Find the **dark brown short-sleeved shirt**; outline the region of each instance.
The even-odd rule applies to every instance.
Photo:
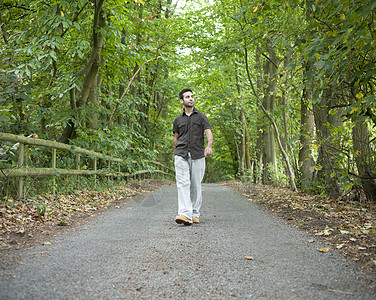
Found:
[[[209,121],[205,114],[195,108],[190,116],[187,116],[184,111],[175,118],[173,124],[173,132],[178,133],[178,137],[176,145],[175,154],[185,158],[187,157],[187,153],[190,152],[192,159],[199,159],[205,157],[205,148],[204,131],[207,129],[211,129]]]

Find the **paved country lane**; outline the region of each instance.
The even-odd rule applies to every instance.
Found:
[[[204,202],[200,224],[187,227],[173,223],[177,208],[177,192],[175,186],[164,187],[158,191],[139,197],[133,201],[99,215],[86,224],[70,230],[51,240],[52,245],[20,250],[0,258],[14,263],[0,264],[0,299],[213,299],[376,299],[376,289],[369,284],[366,275],[344,261],[342,256],[331,253],[322,253],[316,250],[324,245],[306,242],[310,237],[260,208],[245,198],[236,194],[226,187],[214,184],[203,184]],[[244,256],[251,256],[254,260],[246,260]]]

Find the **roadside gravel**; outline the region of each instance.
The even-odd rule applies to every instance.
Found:
[[[244,197],[238,195],[226,187],[214,184],[203,184],[204,200],[201,223],[186,227],[174,223],[177,204],[176,186],[170,186],[140,197],[129,203],[122,204],[93,218],[89,223],[73,228],[49,241],[51,246],[40,246],[11,253],[0,258],[0,299],[189,299],[376,299],[376,289],[371,279],[354,265],[345,262],[341,255],[316,251],[324,245],[308,242],[310,237],[262,209]],[[254,258],[249,261],[245,256]]]

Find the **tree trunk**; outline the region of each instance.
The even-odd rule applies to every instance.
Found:
[[[376,168],[370,145],[370,141],[369,138],[370,134],[367,122],[358,120],[355,116],[352,119],[354,123],[353,130],[352,128],[353,147],[354,155],[359,175],[361,179],[362,186],[367,199],[369,201],[376,203]]]
[[[293,169],[291,166],[289,157],[283,147],[279,136],[279,132],[278,127],[275,122],[273,118],[271,117],[269,113],[264,107],[261,102],[260,98],[255,88],[251,78],[248,63],[247,46],[245,40],[245,45],[244,49],[245,57],[246,70],[248,79],[251,86],[252,91],[257,100],[259,106],[262,110],[264,114],[268,119],[272,125],[275,131],[278,144],[283,157],[287,167],[287,171],[289,176],[290,186],[293,191],[296,191],[295,176]],[[275,67],[278,65],[275,60],[273,63]]]
[[[311,147],[313,137],[314,137],[315,128],[314,117],[313,111],[309,107],[309,105],[312,101],[312,91],[311,87],[304,87],[303,95],[301,101],[301,119],[300,142],[299,160],[300,180],[300,187],[305,190],[311,186],[315,170],[315,163]]]
[[[247,170],[251,170],[253,166],[252,167],[250,156],[250,136],[248,126],[246,122],[245,127],[245,166]]]
[[[337,99],[336,99],[333,91],[334,87],[329,87],[324,92],[321,101],[318,103],[314,103],[314,115],[317,132],[317,137],[320,143],[320,146],[318,150],[317,173],[317,179],[324,184],[326,193],[331,197],[336,198],[343,194],[343,190],[340,185],[337,174],[341,170],[335,164],[337,160],[336,155],[338,151],[334,142],[336,135],[331,133],[329,126],[338,128],[342,123],[341,114],[338,108],[334,114],[329,114],[330,109],[336,106]]]
[[[309,107],[312,102],[314,82],[312,78],[308,78],[308,73],[312,70],[313,64],[309,57],[305,62],[304,69],[304,84],[305,84],[301,101],[301,110],[300,108],[301,115],[300,126],[301,124],[300,133],[299,167],[300,175],[299,182],[300,186],[303,190],[310,187],[314,178],[315,170],[315,163],[311,146],[315,133],[315,120],[313,110]],[[311,0],[306,0],[306,5],[305,16],[308,25],[311,21],[312,23],[313,7],[314,2]],[[317,35],[316,28],[307,31],[306,35],[312,38]]]
[[[89,101],[91,104],[91,110],[98,107],[100,103],[99,100],[98,96],[100,83],[100,75],[98,75],[97,80],[94,81],[89,95]],[[94,131],[98,129],[98,111],[93,111],[89,120],[88,121],[88,128],[92,131]]]
[[[277,70],[276,65],[277,59],[275,49],[270,46],[267,47],[269,56],[272,61],[266,60],[264,64],[264,82],[266,86],[266,89],[264,93],[263,106],[269,113],[273,113],[275,108],[275,95],[277,79]],[[263,184],[273,184],[277,168],[276,152],[275,137],[274,133],[273,126],[268,122],[264,130],[264,155],[263,159],[264,163],[263,176]]]
[[[240,176],[243,176],[245,171],[245,149],[246,145],[245,140],[245,122],[244,109],[242,105],[240,113],[240,119],[242,128],[242,132],[240,138],[240,153],[239,168],[239,172]]]
[[[78,77],[84,74],[83,85],[80,96],[74,105],[78,108],[82,107],[87,102],[93,87],[97,83],[97,79],[99,68],[101,61],[101,54],[104,43],[104,38],[102,34],[100,29],[105,26],[105,21],[103,17],[103,12],[102,8],[104,0],[95,0],[94,5],[95,9],[94,13],[93,26],[92,30],[93,32],[92,41],[93,39],[93,46],[89,60],[85,66],[75,77]],[[60,142],[67,143],[75,136],[75,125],[77,122],[72,121],[78,118],[79,123],[81,116],[72,116],[72,119],[68,123],[65,128],[62,135],[59,140]]]
[[[290,99],[288,91],[292,81],[292,76],[290,72],[287,72],[284,77],[285,88],[281,88],[281,102],[282,110],[283,130],[284,134],[281,138],[281,142],[284,149],[286,153],[293,153],[290,155],[292,162],[292,167],[295,174],[299,174],[298,167],[298,162],[294,154],[294,150],[290,142],[290,135],[291,127],[290,123],[292,119],[290,113],[290,105],[291,99]],[[287,57],[284,60],[284,68],[286,69],[289,61]],[[285,172],[288,176],[287,164],[285,167]]]
[[[251,166],[250,160],[249,147],[249,138],[247,122],[244,106],[244,101],[241,95],[241,86],[239,82],[239,74],[237,65],[238,65],[237,61],[234,61],[235,79],[238,97],[240,100],[240,120],[242,128],[240,139],[239,163],[238,172],[240,176],[246,175],[246,170],[249,170]]]
[[[376,203],[376,172],[375,149],[371,145],[370,137],[372,136],[367,120],[364,116],[361,116],[356,112],[351,115],[351,120],[353,123],[352,131],[353,149],[353,153],[358,171],[358,176],[360,177],[363,190],[368,201]],[[358,94],[360,87],[353,84],[351,88],[350,96],[350,102],[351,104],[357,101],[356,96]],[[367,91],[367,88],[363,86],[363,90]],[[357,80],[352,79],[354,84]]]
[[[1,12],[0,10],[0,25],[3,39],[5,44],[8,44],[8,36],[5,23],[4,23]]]
[[[254,165],[253,173],[254,179],[255,184],[261,183],[262,178],[260,178],[261,172],[263,172],[263,165],[264,149],[263,124],[263,118],[260,116],[258,116],[257,121],[257,128],[256,153],[256,162]],[[262,78],[261,74],[262,70],[260,62],[260,52],[258,48],[256,48],[255,55],[255,67],[257,71],[258,69],[256,82],[257,90],[262,90],[263,86]]]

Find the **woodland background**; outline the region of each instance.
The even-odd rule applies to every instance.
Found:
[[[98,0],[1,0],[0,5],[0,131],[27,136],[36,132],[39,138],[59,141],[129,160],[129,170],[136,164],[146,165],[148,160],[157,160],[173,166],[173,144],[172,121],[182,108],[177,93],[186,86],[192,88],[196,96],[196,107],[209,117],[214,135],[214,154],[207,161],[206,182],[217,182],[237,178],[250,183],[288,185],[292,190],[300,189],[314,194],[376,202],[376,123],[375,108],[376,42],[375,1],[312,0],[270,1],[219,0],[211,1],[152,0],[148,1]],[[28,147],[28,166],[49,164],[47,149]],[[2,143],[1,169],[15,164],[17,154],[9,143]],[[71,156],[61,154],[58,165],[73,164]],[[2,198],[6,190],[2,184]]]

